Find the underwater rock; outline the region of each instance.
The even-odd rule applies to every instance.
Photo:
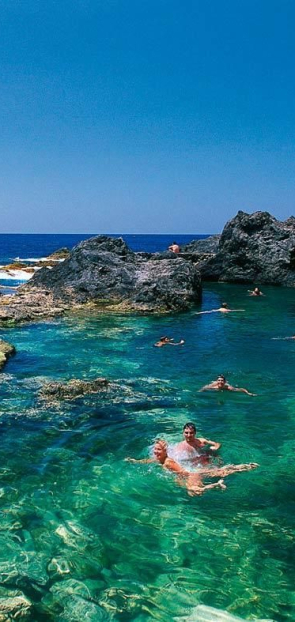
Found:
[[[283,285],[291,287],[295,286],[295,218],[291,217],[283,222],[277,220],[267,212],[257,212],[250,214],[240,211],[235,217],[226,224],[222,233],[216,255],[197,265],[203,279],[225,282]]]
[[[77,379],[73,379],[67,382],[48,382],[41,389],[39,394],[41,398],[52,401],[61,400],[70,400],[75,399],[84,395],[95,393],[108,389],[110,382],[105,378],[97,378],[92,381],[86,381]]]
[[[226,611],[221,610],[203,605],[199,605],[195,607],[189,616],[181,617],[174,618],[175,622],[242,622],[244,619],[230,614]],[[251,622],[275,622],[274,620],[268,619],[263,619],[251,618]]]
[[[0,622],[6,622],[15,618],[18,620],[27,620],[29,619],[32,607],[32,603],[20,592],[12,592],[10,596],[4,598],[0,597]]]
[[[1,370],[7,361],[9,357],[13,355],[16,351],[14,346],[8,342],[4,341],[5,340],[0,339],[0,370]]]

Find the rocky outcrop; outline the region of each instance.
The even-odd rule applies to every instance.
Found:
[[[91,306],[101,311],[115,311],[164,312],[185,310],[189,308],[190,304],[199,300],[201,295],[201,282],[200,275],[195,266],[171,253],[148,255],[133,253],[121,238],[116,239],[105,236],[99,236],[82,242],[71,251],[68,258],[50,268],[44,267],[35,274],[29,282],[19,288],[15,296],[2,296],[0,300],[0,323],[12,324],[16,322],[33,320],[57,315],[69,310]]]
[[[51,254],[46,258],[49,260],[54,260],[58,261],[63,260],[69,257],[70,253],[70,251],[68,248],[64,247],[63,247],[59,249],[58,249]]]
[[[7,361],[9,357],[13,355],[16,351],[14,346],[8,342],[4,341],[5,340],[0,339],[0,370],[1,370]]]
[[[227,223],[222,233],[216,255],[197,264],[203,279],[215,281],[295,286],[295,218],[291,217],[283,222],[278,221],[267,212],[257,212],[250,214],[239,211],[235,218]]]
[[[221,236],[220,234],[216,234],[208,237],[204,239],[194,240],[186,244],[181,247],[181,254],[194,253],[199,253],[203,254],[204,253],[215,254],[217,253],[220,240]]]
[[[77,379],[73,379],[67,382],[49,382],[44,385],[40,391],[39,395],[41,398],[49,401],[72,400],[85,395],[96,393],[107,390],[110,384],[110,382],[105,378],[97,378],[91,381],[85,381]]]

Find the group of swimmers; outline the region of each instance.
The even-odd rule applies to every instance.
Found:
[[[177,481],[180,485],[184,485],[190,495],[200,495],[208,489],[217,488],[225,489],[224,478],[233,473],[251,470],[257,468],[258,464],[254,463],[221,466],[216,464],[214,457],[221,445],[214,441],[196,436],[196,427],[194,423],[188,422],[183,427],[184,440],[171,447],[164,439],[156,439],[153,448],[153,457],[141,460],[126,458],[128,462],[151,463],[157,463],[167,470],[177,474]],[[216,391],[225,391],[240,392],[252,396],[257,395],[242,387],[234,387],[228,383],[224,375],[220,374],[217,379],[200,388],[199,392],[211,390]],[[227,303],[223,302],[220,308],[198,312],[197,315],[219,312],[224,314],[232,312],[244,311],[244,309],[230,309]],[[163,336],[153,346],[162,347],[168,345],[181,346],[186,342],[182,339],[177,342],[167,336]],[[264,296],[263,292],[257,287],[252,290],[248,290],[248,296]],[[207,484],[202,481],[205,477],[218,478],[218,482]],[[178,254],[180,248],[174,243],[168,249]],[[287,339],[295,339],[295,336],[284,338]],[[198,469],[193,472],[191,468]]]
[[[126,461],[145,463],[158,463],[164,468],[177,474],[178,483],[186,486],[189,495],[200,495],[208,489],[217,488],[225,489],[224,478],[236,472],[247,471],[257,468],[257,464],[253,463],[234,465],[216,466],[213,459],[221,445],[214,441],[196,436],[196,427],[193,423],[189,422],[184,425],[183,432],[184,440],[173,447],[169,447],[166,441],[162,439],[156,439],[153,449],[153,457],[141,460],[127,458]],[[200,393],[207,390],[241,392],[251,396],[256,395],[244,388],[234,387],[228,383],[224,375],[220,374],[217,379],[199,389]],[[186,342],[182,339],[177,342],[167,336],[163,336],[153,346],[162,347],[167,345],[180,346]],[[202,314],[218,312],[225,314],[230,312],[243,311],[245,309],[230,309],[225,301],[220,308],[197,313],[198,315]],[[265,296],[256,286],[253,290],[248,290],[250,296]],[[204,484],[203,480],[205,477],[218,478],[217,483]],[[180,248],[174,243],[168,249],[178,254]],[[197,471],[191,471],[190,467],[197,467]]]
[[[153,457],[139,460],[128,457],[125,461],[136,463],[144,463],[146,464],[157,463],[165,469],[176,474],[178,484],[186,487],[187,491],[190,496],[202,495],[205,491],[215,488],[226,489],[224,478],[238,472],[254,470],[259,464],[253,463],[233,465],[217,466],[214,461],[214,457],[221,446],[221,444],[205,438],[200,438],[196,437],[196,427],[194,423],[189,422],[184,425],[183,430],[184,440],[177,444],[168,448],[168,443],[162,439],[157,439],[154,444],[153,449]],[[205,477],[219,480],[215,483],[205,484],[203,481]],[[168,450],[173,457],[168,455]],[[197,469],[193,472],[191,468]]]

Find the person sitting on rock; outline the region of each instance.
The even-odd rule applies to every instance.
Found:
[[[236,392],[240,392],[245,393],[251,396],[255,396],[257,394],[251,393],[246,389],[244,388],[234,387],[227,383],[225,376],[221,374],[216,380],[207,385],[204,385],[200,390],[199,388],[199,392],[202,392],[208,390],[224,391],[224,390]]]
[[[168,248],[168,250],[172,251],[174,253],[178,254],[180,252],[180,248],[178,244],[174,241]]]
[[[187,422],[183,427],[183,432],[184,440],[173,446],[173,456],[180,460],[189,460],[193,464],[203,465],[210,463],[212,455],[216,455],[216,453],[222,444],[205,438],[196,437],[196,428],[195,424],[191,422]]]
[[[248,290],[249,294],[249,296],[264,296],[265,294],[264,295],[258,287],[255,287],[254,290]]]
[[[225,302],[223,302],[220,308],[216,309],[213,309],[205,311],[197,312],[196,315],[203,314],[208,314],[216,312],[224,313],[223,314],[231,312],[236,312],[245,311],[245,309],[232,309],[228,308],[228,304]]]
[[[166,441],[158,438],[155,442],[153,450],[154,458],[138,460],[129,457],[124,460],[135,463],[158,463],[164,468],[178,475],[177,481],[180,485],[184,485],[187,489],[189,495],[194,496],[203,494],[207,489],[219,488],[226,489],[223,479],[233,473],[252,470],[258,467],[258,463],[253,463],[233,465],[227,465],[221,468],[209,467],[201,468],[196,472],[192,472],[185,469],[176,461],[168,456],[168,446]],[[202,483],[205,476],[212,478],[218,478],[217,483],[207,484]]]
[[[175,344],[173,338],[170,338],[166,336],[162,337],[161,337],[159,341],[154,344],[155,347],[162,347],[168,345],[169,345],[175,346],[182,345],[185,343],[183,339],[176,343]]]

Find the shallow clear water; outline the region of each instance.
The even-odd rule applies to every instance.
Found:
[[[31,621],[112,620],[142,622],[153,620],[169,622],[178,616],[187,616],[198,602],[225,610],[243,618],[272,618],[278,622],[295,619],[294,564],[295,467],[294,454],[295,399],[293,374],[295,357],[295,342],[271,339],[295,334],[295,303],[293,290],[265,287],[266,298],[248,298],[245,286],[206,284],[201,309],[217,308],[223,300],[246,312],[197,316],[193,312],[166,317],[77,315],[61,320],[0,331],[2,337],[15,344],[17,352],[0,375],[0,540],[0,596],[20,589],[34,604]],[[170,443],[180,440],[182,427],[188,419],[196,423],[200,434],[221,442],[223,462],[259,462],[259,470],[228,477],[226,491],[212,490],[200,498],[189,497],[170,474],[155,466],[123,462],[126,456],[145,457],[155,437],[165,437]],[[118,384],[115,391],[47,407],[38,398],[38,390],[47,379],[92,378],[104,375]],[[233,385],[245,387],[259,395],[199,393],[197,389],[223,372]],[[184,347],[152,348],[154,343],[163,334],[185,339]]]

